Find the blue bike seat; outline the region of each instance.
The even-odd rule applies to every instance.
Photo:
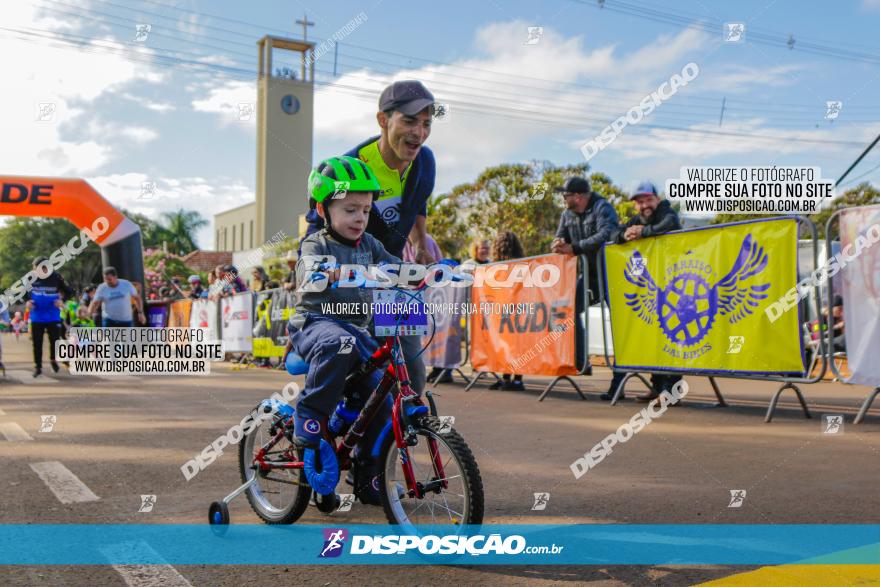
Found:
[[[310,365],[299,355],[291,351],[287,356],[285,365],[287,372],[291,375],[302,375],[308,373]]]

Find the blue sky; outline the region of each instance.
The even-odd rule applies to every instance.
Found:
[[[684,165],[801,165],[821,167],[825,177],[837,178],[880,131],[880,42],[874,37],[880,20],[880,0],[860,0],[834,4],[788,0],[736,2],[688,1],[669,3],[607,0],[601,10],[595,0],[506,1],[421,3],[380,0],[334,2],[161,0],[30,0],[4,3],[0,23],[0,51],[4,56],[2,127],[6,136],[0,148],[0,174],[84,176],[115,204],[153,216],[180,207],[198,210],[211,220],[214,213],[252,200],[255,186],[255,126],[238,118],[237,103],[255,102],[256,39],[267,33],[299,37],[302,29],[293,23],[305,13],[317,24],[309,30],[310,39],[325,40],[362,12],[367,19],[340,43],[338,76],[332,76],[332,49],[317,62],[314,160],[341,152],[376,131],[374,112],[379,90],[393,79],[419,78],[452,110],[448,121],[436,124],[429,142],[438,159],[437,192],[471,179],[490,164],[544,159],[560,164],[584,161],[579,147],[690,61],[699,65],[699,76],[589,161],[626,190],[645,178],[661,185]],[[869,155],[849,177],[880,181],[880,148]],[[723,22],[745,22],[745,43],[724,43]],[[825,119],[827,100],[844,103],[836,121]],[[544,27],[538,43],[526,44],[528,26]],[[141,43],[134,40],[137,24],[150,24],[150,33]],[[202,248],[214,246],[210,227],[199,234]],[[39,104],[54,104],[49,119],[38,120]],[[156,183],[155,195],[141,196],[143,182]],[[829,56],[825,47],[856,57],[850,60]],[[726,99],[724,123],[718,126],[722,99]],[[794,39],[794,49],[784,46],[789,33]],[[186,66],[188,60],[211,65]]]

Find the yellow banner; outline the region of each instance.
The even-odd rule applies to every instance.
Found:
[[[688,371],[759,373],[802,373],[801,337],[797,307],[781,314],[765,313],[765,308],[783,296],[797,281],[797,223],[793,218],[745,223],[635,240],[625,244],[605,246],[605,259],[616,366],[636,370],[640,368]]]

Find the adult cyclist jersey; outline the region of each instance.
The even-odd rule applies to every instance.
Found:
[[[402,197],[408,176],[412,165],[407,166],[402,178],[397,170],[389,168],[381,156],[378,145],[378,140],[367,144],[358,150],[358,158],[365,162],[375,174],[384,193],[374,203],[383,221],[390,226],[398,224],[400,217],[400,208]]]

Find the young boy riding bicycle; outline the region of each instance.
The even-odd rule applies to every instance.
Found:
[[[301,356],[309,365],[304,388],[295,407],[295,436],[304,449],[305,474],[311,486],[320,494],[332,493],[338,480],[335,457],[322,438],[328,424],[332,435],[341,435],[354,420],[373,389],[378,385],[381,373],[377,372],[357,389],[346,389],[346,375],[375,351],[378,345],[367,329],[371,320],[371,290],[353,287],[329,287],[340,279],[339,269],[327,269],[325,264],[368,266],[381,263],[401,263],[400,259],[388,253],[380,242],[365,231],[374,201],[381,192],[379,183],[371,169],[359,159],[344,156],[326,159],[311,174],[309,180],[310,197],[316,201],[318,214],[325,220],[325,228],[305,238],[301,245],[301,254],[295,268],[298,295],[295,314],[288,325],[289,339],[288,348]],[[358,450],[358,494],[363,502],[379,505],[378,487],[373,481],[378,472],[368,459],[369,446],[390,415],[390,395],[386,405],[367,431]],[[320,462],[320,472],[314,464]]]

